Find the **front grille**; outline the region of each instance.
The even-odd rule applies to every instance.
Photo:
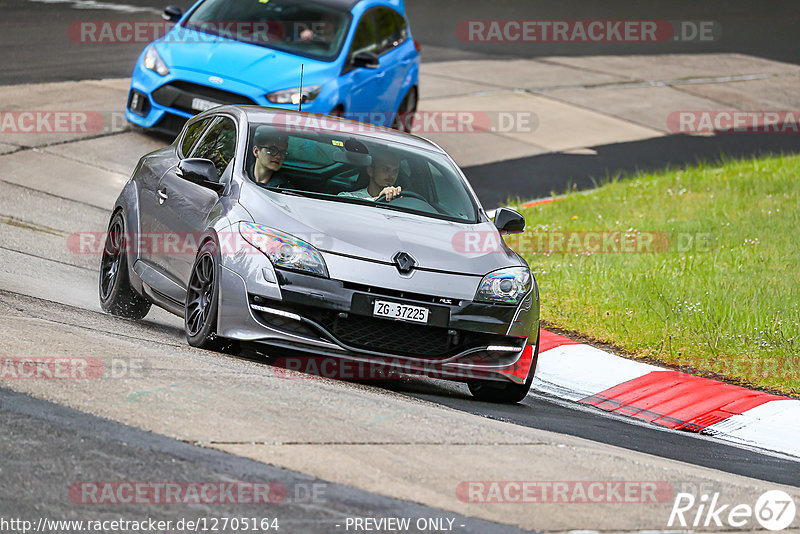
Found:
[[[258,312],[257,317],[264,322],[288,331],[309,337],[314,337],[307,328],[315,330],[317,334],[325,338],[332,336],[341,343],[354,348],[407,357],[439,359],[449,357],[474,347],[484,347],[492,345],[515,346],[522,348],[523,338],[498,334],[484,333],[419,324],[337,311],[310,306],[268,301],[259,296],[250,295],[250,302],[276,309],[297,314],[320,326],[312,326],[309,322],[304,325],[290,319],[282,319],[278,316]]]
[[[405,356],[428,358],[445,358],[472,347],[500,344],[512,344],[519,343],[519,339],[501,335],[470,332],[351,314],[318,313],[317,321],[342,342],[352,347]]]
[[[352,346],[385,352],[416,356],[443,356],[452,351],[456,344],[446,328],[440,328],[349,314],[347,318],[337,317],[323,325],[342,341]]]
[[[185,118],[169,113],[165,113],[164,115],[156,124],[152,129],[155,130],[166,133],[176,135],[180,133],[187,120]]]
[[[163,85],[152,93],[153,100],[163,106],[174,108],[192,114],[197,114],[200,110],[192,108],[192,102],[195,97],[221,104],[230,104],[251,105],[256,104],[253,100],[245,96],[223,90],[189,82],[179,80]]]

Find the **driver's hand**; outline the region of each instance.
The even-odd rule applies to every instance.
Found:
[[[389,186],[384,188],[381,192],[379,196],[384,194],[387,202],[399,197],[401,193],[401,187],[397,186],[397,187]]]
[[[312,40],[314,36],[313,30],[309,29],[304,29],[300,34],[300,38],[305,41]]]

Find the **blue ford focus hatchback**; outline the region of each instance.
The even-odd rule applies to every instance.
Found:
[[[174,5],[165,9],[164,17],[176,23],[166,34],[146,47],[134,67],[126,109],[126,119],[139,127],[175,133],[193,115],[222,104],[251,104],[296,110],[300,103],[304,111],[341,116],[407,131],[418,101],[419,49],[411,35],[402,0],[200,0],[185,15]]]

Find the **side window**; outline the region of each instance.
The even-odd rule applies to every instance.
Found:
[[[191,157],[208,159],[213,162],[217,170],[219,176],[221,176],[234,156],[236,143],[236,125],[232,119],[225,117],[221,117],[214,122],[202,139],[192,152]]]
[[[372,11],[368,11],[362,18],[356,30],[350,52],[349,58],[352,59],[352,57],[361,52],[368,52],[377,53],[377,48],[375,26],[373,18]]]
[[[407,34],[406,20],[399,13],[389,8],[377,8],[375,11],[375,22],[378,36],[377,53],[380,54],[393,48],[405,41]]]
[[[211,119],[210,118],[198,121],[189,126],[181,143],[181,153],[184,157],[188,155],[195,141],[197,140],[204,129],[209,123]]]

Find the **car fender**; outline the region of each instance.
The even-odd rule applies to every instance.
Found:
[[[141,230],[138,203],[138,190],[135,181],[131,179],[124,186],[120,194],[115,202],[111,217],[121,210],[125,227],[125,231],[128,236],[138,236]],[[142,294],[142,281],[138,274],[135,272],[133,267],[140,256],[139,244],[138,239],[132,239],[128,238],[128,262],[127,262],[128,274],[131,285],[139,294]],[[137,168],[132,175],[136,175],[140,165],[137,165]],[[102,235],[104,243],[106,235]]]

